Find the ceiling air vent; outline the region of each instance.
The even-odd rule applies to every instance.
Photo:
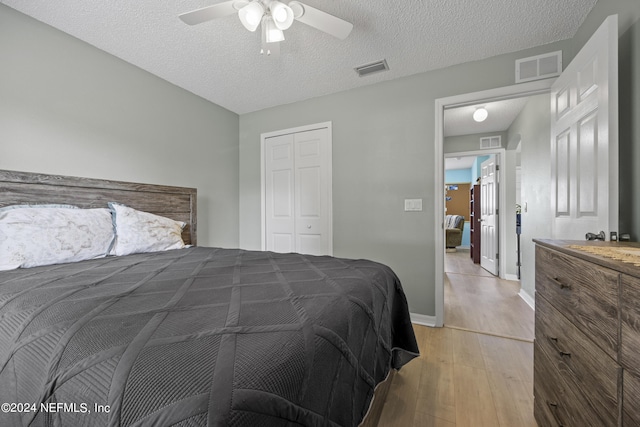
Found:
[[[553,77],[560,75],[562,71],[562,50],[541,55],[516,60],[515,67],[515,82],[519,83],[542,79]]]
[[[383,60],[372,63],[359,66],[355,68],[355,70],[361,78],[362,77],[374,73],[389,70],[387,62],[383,58]]]

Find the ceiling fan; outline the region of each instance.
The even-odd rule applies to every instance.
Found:
[[[279,42],[284,40],[284,30],[290,28],[294,19],[340,39],[345,39],[351,32],[353,24],[320,10],[297,1],[291,1],[287,4],[274,0],[229,0],[178,15],[180,19],[188,25],[194,25],[237,13],[240,20],[246,29],[254,33],[260,25],[262,30],[262,53],[270,54],[279,52]]]

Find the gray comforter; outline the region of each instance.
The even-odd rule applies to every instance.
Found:
[[[384,379],[390,368],[400,368],[419,352],[408,315],[406,300],[397,277],[388,267],[370,261],[199,247],[158,253],[113,257],[77,263],[0,272],[0,425],[115,426],[167,425],[196,426],[357,426],[367,411],[376,384]]]

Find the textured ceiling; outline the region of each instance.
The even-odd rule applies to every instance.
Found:
[[[339,40],[297,21],[285,33],[286,40],[282,43],[280,56],[273,58],[260,56],[260,34],[247,32],[235,15],[189,27],[177,18],[180,13],[218,3],[214,0],[107,0],[0,0],[0,2],[76,37],[219,105],[240,114],[345,90],[365,85],[540,45],[572,37],[597,0],[343,0],[307,0],[303,2],[353,23],[355,28],[346,40]],[[352,68],[386,58],[391,71],[360,78]]]

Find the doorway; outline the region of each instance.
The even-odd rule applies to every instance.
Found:
[[[469,253],[469,262],[479,265],[494,276],[499,276],[504,279],[513,280],[513,275],[505,271],[500,272],[500,261],[505,258],[499,254],[505,250],[499,243],[501,235],[498,231],[500,222],[500,212],[507,212],[505,204],[513,199],[512,195],[506,196],[505,186],[499,184],[505,180],[506,169],[497,167],[489,173],[483,165],[488,162],[500,164],[504,163],[505,149],[486,150],[445,153],[445,215],[462,215],[465,219],[461,242],[459,249]],[[467,198],[466,207],[462,210],[457,206],[452,210],[449,189],[453,186],[463,188],[467,191]],[[493,174],[490,192],[488,178],[482,179],[485,173]],[[446,253],[456,252],[448,249]]]
[[[445,209],[444,180],[444,172],[445,110],[466,106],[473,106],[484,103],[549,93],[553,80],[542,80],[533,82],[444,98],[436,100],[435,116],[435,163],[434,167],[435,175],[435,188],[433,193],[437,195],[434,206],[435,227],[441,229],[443,233],[436,233],[435,243],[436,251],[434,276],[436,287],[436,326],[442,326],[444,322],[444,257],[445,253],[444,246],[444,213]],[[503,253],[506,246],[505,238],[506,234],[505,229],[507,223],[503,220],[499,227],[499,247]],[[505,168],[500,168],[499,173],[500,180],[505,183]],[[506,206],[502,206],[506,198],[502,197],[499,203],[501,211],[506,213]],[[501,154],[506,150],[500,148]],[[515,203],[513,208],[515,216]],[[512,183],[515,185],[515,178]]]

